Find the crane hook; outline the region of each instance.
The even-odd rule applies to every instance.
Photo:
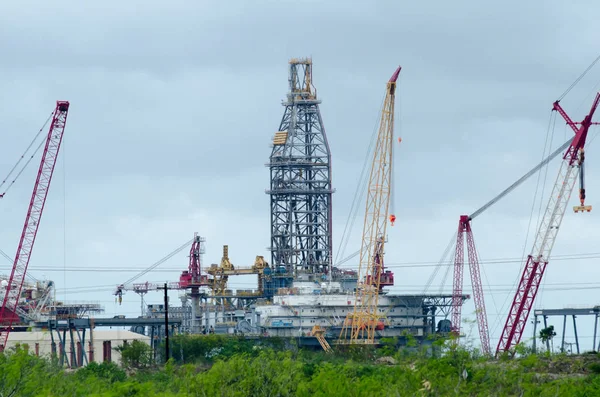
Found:
[[[584,172],[584,162],[585,156],[583,148],[579,148],[579,166],[580,170],[579,175],[579,183],[580,187],[579,192],[580,206],[574,206],[573,208],[574,212],[591,212],[592,206],[588,205],[586,207],[585,203],[586,193],[585,195]]]
[[[389,216],[389,219],[391,223],[391,227],[392,225],[393,227],[396,220],[396,216],[392,214],[392,215]]]

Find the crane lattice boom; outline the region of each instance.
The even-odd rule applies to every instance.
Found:
[[[557,110],[576,134],[565,154],[559,172],[543,217],[538,229],[531,253],[528,257],[515,295],[496,350],[496,354],[508,351],[520,342],[526,323],[554,245],[558,231],[579,172],[583,166],[584,154],[584,148],[589,128],[592,124],[592,118],[600,100],[600,93],[597,94],[590,111],[581,123],[574,123],[562,108],[557,100],[553,105],[553,110]],[[582,185],[581,190],[581,206],[575,207],[575,211],[592,207],[585,207],[583,202],[585,197]]]
[[[481,343],[481,348],[484,355],[490,355],[490,349],[489,332],[483,291],[480,273],[479,261],[474,240],[469,216],[464,215],[460,217],[457,237],[454,268],[452,311],[452,330],[457,336],[457,341],[460,334],[461,320],[461,312],[463,300],[462,292],[463,286],[464,256],[464,241],[466,236],[469,265],[478,325]]]
[[[62,140],[70,102],[64,101],[57,101],[56,108],[54,112],[48,133],[45,146],[30,202],[19,244],[17,250],[12,270],[6,288],[5,296],[0,311],[0,323],[7,329],[0,333],[0,350],[6,345],[11,327],[15,318],[16,309],[39,226]]]
[[[394,109],[396,82],[402,67],[398,67],[388,82],[373,159],[371,167],[367,195],[358,275],[359,281],[356,291],[354,311],[348,314],[340,339],[345,339],[346,327],[351,325],[350,343],[374,343],[375,331],[379,321],[378,308],[378,302],[381,280],[379,267],[383,260],[383,256],[391,190],[393,130],[394,124]]]
[[[569,139],[542,161],[503,191],[470,215],[462,215],[459,220],[459,224],[457,236],[454,269],[452,313],[452,330],[455,335],[460,336],[461,320],[461,315],[463,300],[464,244],[464,235],[466,234],[468,247],[468,251],[473,253],[469,255],[469,267],[471,270],[471,276],[481,343],[483,353],[487,355],[491,355],[491,349],[489,341],[489,332],[481,282],[479,263],[472,232],[471,221],[491,207],[523,183],[566,149],[571,143],[573,139]],[[458,336],[455,341],[458,343]]]

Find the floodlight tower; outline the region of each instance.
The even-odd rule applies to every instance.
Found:
[[[269,164],[270,172],[270,188],[266,193],[270,195],[271,209],[271,238],[272,266],[277,270],[285,268],[287,274],[310,280],[320,279],[330,272],[332,253],[332,236],[331,231],[332,213],[331,156],[319,108],[321,101],[317,100],[316,90],[312,84],[312,60],[308,58],[289,60],[289,91],[286,99],[282,104],[285,108],[282,120],[272,142],[273,146]]]

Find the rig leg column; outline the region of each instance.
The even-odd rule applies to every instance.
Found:
[[[593,351],[597,351],[596,339],[597,335],[598,318],[598,314],[595,314],[594,321],[594,332],[593,336],[592,349]]]
[[[574,315],[571,317],[573,318],[573,322],[575,337],[576,346],[577,350],[577,354],[580,354],[580,350],[578,336],[577,331],[576,320],[576,316]]]
[[[533,327],[533,347],[532,345],[533,353],[536,354],[537,352],[536,346],[537,334],[537,324],[538,322],[537,315],[534,314]]]
[[[566,331],[566,315],[564,315],[563,322],[563,326],[561,344],[561,352],[564,352],[565,335]]]

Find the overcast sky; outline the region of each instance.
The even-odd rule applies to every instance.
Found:
[[[121,306],[115,305],[111,287],[138,273],[110,270],[116,267],[144,269],[192,237],[196,231],[207,238],[206,263],[219,262],[222,244],[229,244],[231,261],[238,266],[251,265],[256,255],[269,256],[268,158],[271,138],[280,123],[287,86],[288,58],[312,55],[314,80],[333,157],[334,242],[337,249],[388,79],[398,65],[403,65],[397,92],[396,132],[403,140],[396,153],[396,226],[390,231],[386,259],[396,274],[396,293],[420,293],[456,228],[459,215],[473,212],[542,159],[552,103],[597,56],[599,4],[595,1],[495,2],[462,1],[396,2],[239,1],[217,2],[179,1],[105,1],[100,3],[27,1],[0,3],[0,174],[6,175],[59,100],[71,101],[64,142],[30,266],[31,275],[55,279],[59,299],[101,302],[109,314],[139,314],[139,298],[130,292]],[[531,210],[538,180],[533,179],[473,222],[474,236],[481,256],[492,343],[496,345],[520,271],[520,256],[531,249],[539,203]],[[598,256],[583,260],[555,260],[550,263],[536,306],[549,308],[598,305]],[[37,168],[37,158],[0,203],[0,249],[14,256]],[[599,253],[600,223],[597,213],[573,214],[570,208],[578,202],[573,194],[553,255]],[[574,119],[584,118],[600,79],[599,65],[560,102]],[[600,210],[600,165],[593,142],[586,158],[588,202]],[[139,281],[175,280],[188,263],[184,252]],[[544,207],[560,161],[554,161],[538,183],[540,192],[545,185]],[[559,120],[550,133],[553,149],[573,134]],[[581,321],[582,348],[590,348],[593,327]],[[359,248],[360,220],[353,232],[346,255]],[[231,287],[252,288],[253,278],[231,282]],[[472,302],[467,303],[462,317],[474,318]],[[429,292],[440,292],[443,269]],[[0,257],[0,272],[8,271],[11,264]],[[465,292],[470,292],[469,272],[465,273]],[[451,273],[442,290],[450,294]],[[532,230],[527,240],[527,228],[533,212]],[[424,261],[428,266],[400,267]]]

